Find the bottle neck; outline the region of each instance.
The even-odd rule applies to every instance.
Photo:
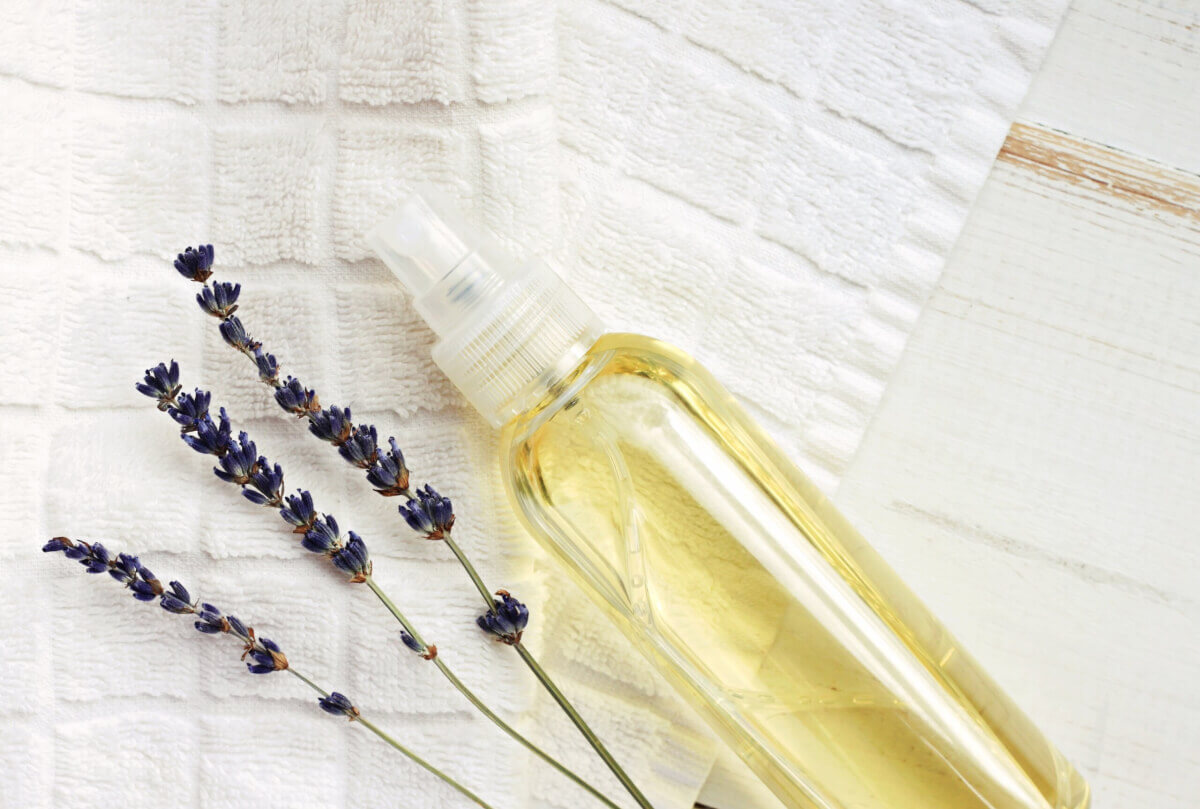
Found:
[[[535,405],[576,368],[603,331],[597,316],[542,262],[531,262],[501,287],[482,297],[480,306],[466,305],[455,328],[443,332],[432,353],[435,361],[475,407],[496,428]]]

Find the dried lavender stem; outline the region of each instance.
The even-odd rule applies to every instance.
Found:
[[[522,735],[496,714],[458,678],[439,655],[433,662],[446,679],[475,707],[502,730],[527,749],[596,798],[612,809],[620,809],[620,807],[600,792]],[[368,577],[365,582],[372,591],[407,632],[424,645],[424,642],[409,622],[406,617],[372,578]]]
[[[493,591],[486,586],[473,564],[469,560],[465,554],[453,539],[448,530],[443,537],[443,541],[457,559],[484,600],[488,610],[492,610],[494,603]]]
[[[425,760],[368,720],[360,715],[355,717],[353,721],[357,722],[421,767],[425,769],[443,781],[476,804],[484,809],[494,809],[488,803],[453,778]],[[331,695],[307,677],[289,666],[288,671],[308,685],[312,689],[324,697]]]

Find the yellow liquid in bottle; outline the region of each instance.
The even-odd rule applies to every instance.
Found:
[[[578,369],[538,406],[507,425],[507,479],[514,502],[531,530],[776,794],[790,807],[809,809],[1083,809],[1088,803],[1087,784],[807,480],[787,461],[714,380],[683,353],[649,338],[609,334],[596,343]]]

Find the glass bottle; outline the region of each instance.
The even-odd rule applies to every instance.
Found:
[[[1090,800],[1085,781],[802,473],[789,461],[716,380],[683,351],[645,336],[604,333],[592,311],[541,261],[517,263],[445,208],[414,196],[369,235],[369,243],[414,295],[414,305],[439,336],[433,357],[477,409],[501,431],[501,464],[512,503],[530,532],[786,805],[798,809],[1084,809]]]

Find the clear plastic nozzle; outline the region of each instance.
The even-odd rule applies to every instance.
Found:
[[[436,212],[431,204],[421,196],[409,196],[394,213],[374,228],[366,237],[370,246],[414,296],[422,296],[473,251],[465,240],[470,233],[464,222],[455,222],[453,212],[447,211]]]
[[[433,350],[433,358],[478,410],[498,427],[534,402],[529,400],[573,368],[602,331],[594,314],[544,262],[534,259],[519,263],[504,252],[486,232],[473,226],[447,204],[414,194],[367,235],[368,244],[412,294],[416,309],[440,338]]]

